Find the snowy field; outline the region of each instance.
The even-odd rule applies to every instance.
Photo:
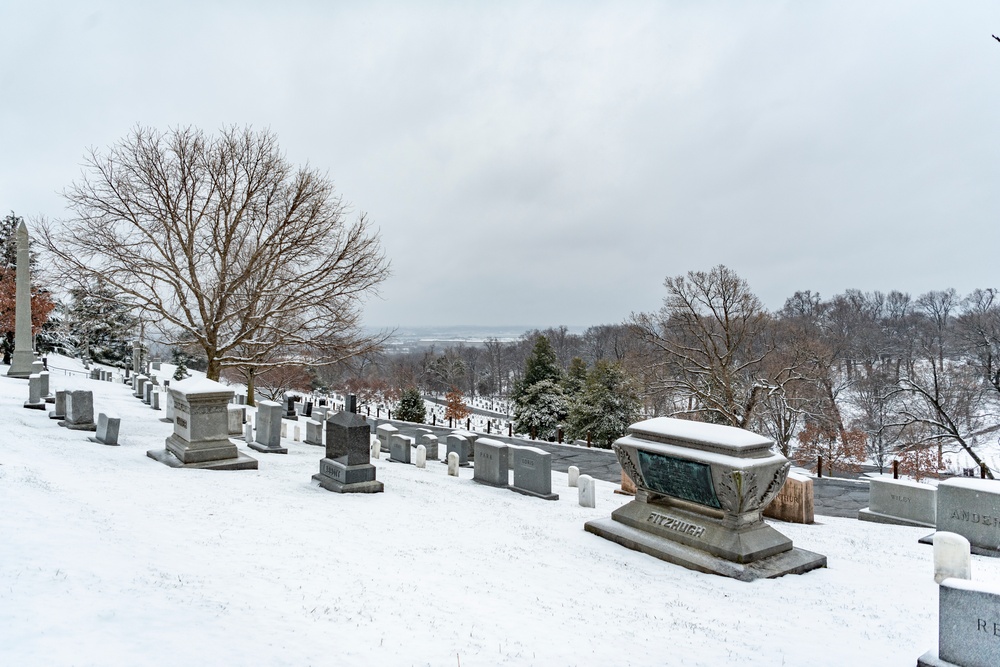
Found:
[[[563,473],[552,474],[559,501],[548,502],[473,483],[471,468],[449,478],[444,464],[429,462],[427,469],[374,460],[385,494],[339,496],[310,484],[323,450],[287,439],[288,456],[266,455],[240,448],[260,461],[259,471],[221,472],[171,469],[146,457],[146,449],[162,448],[173,427],[131,395],[126,386],[52,375],[52,389],[94,389],[96,411],[116,411],[122,418],[120,448],[91,443],[84,433],[63,430],[43,412],[24,409],[28,382],[0,377],[0,411],[4,432],[0,463],[0,665],[588,665],[914,665],[919,654],[936,645],[937,593],[932,574],[931,548],[916,542],[929,531],[820,516],[813,526],[777,524],[798,546],[828,555],[829,569],[750,584],[693,572],[626,549],[583,531],[584,521],[605,516],[628,498],[613,493],[614,485],[598,481],[598,508],[581,508]],[[973,556],[973,577],[981,581],[1000,582],[1000,560]]]

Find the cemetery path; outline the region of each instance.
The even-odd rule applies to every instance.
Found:
[[[484,437],[521,446],[532,446],[552,454],[552,470],[565,473],[569,466],[577,466],[582,474],[613,483],[621,483],[621,468],[615,454],[609,450],[499,436],[495,434],[479,434]],[[835,517],[856,518],[859,510],[869,505],[869,487],[866,480],[824,477],[813,479],[815,514]],[[419,438],[418,427],[433,432],[440,438],[453,430],[442,427],[419,426],[406,422],[382,420],[371,420],[377,424],[390,423],[400,429],[400,434]]]

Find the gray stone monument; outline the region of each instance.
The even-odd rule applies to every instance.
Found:
[[[286,406],[286,411],[284,417],[285,419],[293,421],[298,421],[298,416],[296,412],[295,400],[295,396],[285,396]]]
[[[54,397],[50,391],[50,376],[49,372],[44,370],[39,373],[40,381],[40,391],[42,400],[47,403],[54,403]]]
[[[54,408],[48,415],[50,419],[62,420],[65,419],[65,408],[67,391],[63,390],[60,390],[55,392]]]
[[[96,436],[89,437],[90,441],[111,446],[118,446],[118,439],[120,427],[120,418],[116,415],[111,415],[101,412],[98,416],[96,432]]]
[[[135,390],[134,396],[137,398],[143,399],[145,394],[145,386],[148,381],[148,377],[143,375],[139,375],[134,378]]]
[[[242,408],[231,404],[227,406],[227,410],[229,435],[234,436],[240,436],[243,432],[243,421]]]
[[[509,486],[510,490],[523,494],[548,500],[558,500],[559,496],[551,491],[551,454],[538,448],[527,446],[510,446],[510,456],[513,469],[513,483]]]
[[[376,479],[376,469],[370,462],[370,428],[366,421],[356,414],[344,411],[332,415],[326,422],[326,457],[320,461],[320,472],[312,477],[322,488],[339,493],[375,493],[384,491],[384,484]]]
[[[947,578],[939,584],[939,626],[938,649],[929,651],[918,659],[918,667],[995,667],[1000,664],[1000,587],[981,584],[959,578]]]
[[[65,419],[58,424],[72,430],[95,431],[96,427],[94,422],[93,403],[93,392],[83,390],[70,391],[65,394]]]
[[[281,404],[273,401],[260,401],[257,406],[256,441],[248,445],[251,449],[264,453],[270,453],[287,454],[287,448],[281,446],[282,410]]]
[[[486,438],[478,438],[475,444],[475,463],[473,480],[480,483],[497,487],[507,487],[509,483],[509,447],[504,443]]]
[[[168,388],[165,394],[164,400],[165,410],[165,415],[160,421],[167,423],[173,423],[175,414],[173,398],[171,393]]]
[[[41,387],[41,379],[39,374],[29,374],[29,398],[23,405],[24,408],[40,410],[45,410],[46,404],[42,398]]]
[[[383,452],[390,452],[390,442],[393,435],[398,433],[398,429],[390,424],[383,424],[376,427],[376,435],[380,444],[380,450]]]
[[[147,405],[151,405],[152,401],[152,395],[154,391],[154,386],[151,382],[147,382],[143,387],[143,403]]]
[[[414,442],[413,438],[401,435],[397,433],[392,435],[390,442],[390,454],[389,461],[406,463],[411,464],[411,447]]]
[[[217,382],[205,379],[191,378],[171,385],[170,390],[175,411],[173,434],[166,439],[166,448],[162,450],[148,450],[147,456],[172,467],[227,470],[258,469],[258,461],[240,452],[228,436],[228,418],[227,405],[232,395],[232,390]]]
[[[160,411],[160,396],[161,392],[157,390],[157,391],[152,392],[151,397],[151,407],[153,410]]]
[[[1000,557],[1000,481],[969,478],[952,478],[940,482],[937,488],[936,521],[937,530],[955,533],[969,540],[973,554]],[[933,534],[919,540],[923,543],[932,544]]]
[[[858,520],[910,526],[936,528],[936,486],[905,480],[871,479],[869,489],[870,506],[859,510]]]
[[[32,347],[31,325],[30,280],[29,266],[30,262],[29,238],[26,226],[22,219],[15,232],[16,242],[15,308],[15,330],[14,349],[7,377],[28,378],[32,373],[32,365],[35,359]]]
[[[306,419],[306,433],[304,443],[312,445],[323,446],[323,423],[314,419]]]
[[[470,466],[468,455],[470,447],[468,441],[465,437],[453,433],[446,436],[446,455],[454,452],[457,454],[460,467],[466,467]]]
[[[623,470],[636,486],[635,499],[612,513],[611,518],[586,522],[585,530],[622,545],[691,569],[731,577],[744,581],[802,573],[827,565],[825,556],[793,547],[791,540],[763,521],[762,511],[780,491],[791,465],[785,457],[772,452],[772,440],[745,430],[719,425],[667,418],[655,418],[631,425],[628,434],[613,444]]]
[[[434,460],[438,460],[440,455],[439,452],[439,444],[437,436],[430,434],[425,434],[420,437],[419,442],[424,445],[428,459]]]

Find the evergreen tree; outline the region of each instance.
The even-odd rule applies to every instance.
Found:
[[[525,362],[524,376],[518,384],[513,397],[516,399],[531,388],[531,386],[542,381],[549,380],[558,383],[562,378],[562,372],[555,353],[548,338],[543,335],[539,335],[536,340],[531,354]]]
[[[131,357],[132,351],[131,340],[139,323],[129,302],[109,287],[103,280],[98,279],[87,284],[70,290],[71,301],[68,311],[68,332],[78,341],[78,345],[87,356],[97,362],[115,365],[120,364]]]
[[[610,448],[614,441],[625,434],[629,426],[638,419],[640,402],[631,380],[619,365],[602,360],[597,362],[588,376],[584,389],[571,403],[568,418],[567,435],[572,439],[584,439],[590,433],[592,442],[600,447]]]
[[[571,361],[563,383],[564,388],[567,399],[572,399],[578,396],[582,392],[586,385],[588,376],[587,364],[579,357],[574,357]]]
[[[399,401],[394,410],[394,415],[398,420],[416,423],[425,423],[426,414],[424,401],[419,390],[413,386],[403,391]]]
[[[537,438],[548,440],[555,439],[559,425],[566,416],[566,402],[561,385],[551,379],[544,379],[531,385],[515,399],[514,414],[514,430],[519,433],[529,434],[534,433]]]
[[[175,363],[176,366],[175,371],[172,377],[174,381],[181,381],[189,377],[190,377],[187,367],[183,358],[179,358]]]

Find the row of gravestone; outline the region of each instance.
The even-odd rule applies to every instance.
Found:
[[[469,466],[470,459],[475,460],[474,481],[497,487],[506,488],[522,494],[549,500],[557,500],[560,496],[552,492],[551,475],[551,454],[535,447],[511,445],[469,432],[456,432],[445,436],[445,462],[453,458],[461,468]],[[423,446],[427,457],[433,460],[440,460],[441,444],[436,436],[430,433],[421,434],[419,444],[415,438],[401,435],[393,425],[385,424],[378,426],[376,432],[381,451],[390,453],[389,461],[411,464],[411,450],[419,446]],[[513,470],[513,481],[510,480],[509,470]]]
[[[859,511],[858,519],[868,521],[930,528],[961,535],[969,540],[973,553],[1000,558],[1000,481],[964,478],[942,480],[937,486],[904,480],[888,480],[872,479],[870,483],[869,506]],[[920,540],[930,544],[931,535]]]

